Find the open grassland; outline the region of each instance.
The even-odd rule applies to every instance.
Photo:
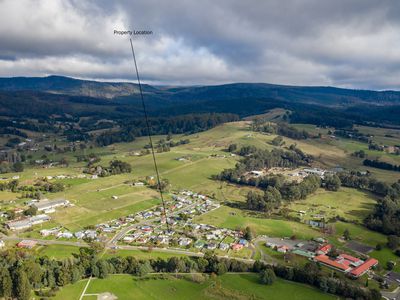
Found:
[[[195,218],[195,222],[208,224],[220,227],[233,229],[242,228],[249,226],[259,235],[265,235],[277,237],[289,237],[295,234],[298,238],[305,239],[309,239],[313,237],[320,236],[319,232],[302,223],[278,219],[273,219],[258,217],[257,214],[252,215],[238,209],[225,206],[221,206],[220,208]]]
[[[117,250],[109,250],[104,254],[103,258],[106,258],[118,256],[124,257],[131,256],[135,257],[137,259],[156,259],[158,258],[167,259],[171,257],[175,257],[188,256],[183,254],[171,253],[159,251],[155,249],[144,251],[146,250],[129,250],[119,249]]]
[[[190,275],[185,278],[175,278],[172,276],[168,276],[164,279],[160,279],[155,276],[148,277],[144,279],[137,279],[128,275],[114,275],[110,276],[106,279],[94,279],[90,284],[86,293],[89,294],[97,294],[106,292],[110,292],[117,296],[119,300],[142,299],[217,299],[225,299],[229,298],[234,299],[290,299],[300,300],[317,299],[335,299],[335,297],[327,294],[324,294],[317,290],[307,286],[286,281],[279,279],[271,286],[260,285],[257,275],[253,274],[226,274],[214,279],[206,279],[201,283],[197,283],[190,279]],[[83,288],[86,281],[81,281],[76,284],[64,287],[55,299],[60,300],[66,299],[66,295],[75,296],[68,299],[79,299],[79,287]],[[83,299],[90,299],[88,296]]]
[[[387,264],[387,262],[391,261],[396,263],[394,270],[396,272],[400,272],[400,258],[396,255],[395,255],[391,249],[384,247],[386,248],[384,248],[380,250],[375,250],[368,254],[378,260],[379,260],[380,265],[384,268],[386,268]]]
[[[357,221],[362,222],[371,211],[376,203],[377,198],[370,193],[353,189],[342,187],[338,192],[332,192],[321,189],[306,199],[293,202],[287,207],[292,210],[292,216],[298,216],[303,220],[311,220],[315,218],[315,215],[321,215],[327,220],[340,216],[348,220]],[[299,211],[307,212],[304,214],[298,214]]]
[[[52,259],[63,259],[68,258],[72,256],[72,254],[79,253],[79,247],[74,246],[62,245],[47,245],[45,246],[40,246],[35,249],[37,254],[37,256],[47,256]]]
[[[335,225],[336,231],[335,238],[342,238],[343,234],[346,229],[350,232],[351,239],[371,246],[375,247],[378,243],[384,245],[387,241],[386,236],[382,234],[368,229],[363,226],[350,223],[340,222],[336,222]]]
[[[80,299],[80,296],[86,284],[88,279],[85,279],[69,285],[60,289],[55,298],[51,298],[51,299],[64,300],[71,300]],[[91,298],[87,297],[82,298],[85,300],[89,300]],[[96,299],[97,297],[96,298],[92,298],[92,299]]]
[[[116,250],[108,249],[101,258],[109,258],[119,256],[123,257],[132,256],[138,259],[155,259],[159,258],[166,259],[173,257],[187,256],[183,254],[172,253],[159,251],[155,249],[151,250],[130,250],[118,249]],[[54,244],[53,245],[39,246],[34,249],[37,256],[47,256],[53,259],[65,259],[70,257],[74,254],[79,253],[79,246],[60,245]]]

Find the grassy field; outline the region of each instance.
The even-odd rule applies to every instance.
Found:
[[[304,211],[307,213],[300,217],[304,220],[313,220],[315,215],[320,215],[324,216],[326,220],[339,216],[349,220],[362,222],[372,209],[376,203],[377,198],[370,193],[353,189],[342,187],[338,192],[332,192],[321,189],[314,194],[308,197],[307,199],[293,202],[287,207],[292,210],[292,216],[299,216],[299,211]]]
[[[337,222],[333,224],[335,224],[336,232],[335,237],[338,238],[342,237],[345,230],[349,230],[351,238],[356,241],[358,241],[374,247],[378,244],[386,244],[387,240],[386,236],[380,233],[369,230],[361,225],[356,225],[351,223]]]
[[[70,257],[75,253],[79,253],[79,248],[75,246],[61,245],[47,245],[45,246],[41,246],[35,249],[38,256],[47,256],[52,259],[64,259]]]
[[[120,249],[118,250],[109,250],[105,253],[103,257],[106,258],[117,256],[127,257],[128,256],[133,256],[137,259],[156,259],[158,258],[167,259],[171,257],[174,257],[187,256],[182,254],[172,253],[163,252],[155,250],[148,251],[140,250],[126,250]]]
[[[117,296],[119,300],[142,299],[208,299],[225,299],[229,298],[234,299],[286,299],[290,298],[295,300],[322,299],[335,299],[335,297],[321,292],[308,286],[285,281],[278,279],[272,286],[267,286],[259,284],[257,275],[253,274],[244,274],[240,275],[232,274],[228,274],[212,279],[206,279],[201,283],[197,283],[190,279],[190,277],[177,279],[171,276],[166,277],[169,279],[157,279],[153,276],[146,279],[137,279],[128,275],[114,275],[110,276],[106,279],[94,279],[90,284],[86,293],[89,294],[97,294],[106,292],[110,292]],[[81,281],[75,284],[67,286],[61,289],[55,299],[59,300],[70,299],[79,299],[79,288],[83,291],[83,287],[86,281]],[[87,296],[82,299],[92,299]],[[71,298],[65,298],[68,294]]]
[[[242,228],[249,226],[258,234],[281,237],[289,237],[295,234],[298,238],[305,239],[309,239],[320,235],[319,231],[315,230],[304,224],[296,222],[284,220],[261,218],[247,214],[241,210],[225,206],[221,206],[221,207],[211,212],[205,214],[196,218],[194,222],[210,224],[216,226],[233,229]]]

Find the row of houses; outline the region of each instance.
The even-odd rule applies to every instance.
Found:
[[[74,233],[71,232],[66,230],[62,230],[62,228],[58,227],[50,229],[44,229],[40,231],[40,233],[43,237],[54,236],[57,238],[72,239],[72,238],[81,239],[85,238],[93,240],[96,240],[98,235],[97,234],[96,230],[90,230],[78,231]]]

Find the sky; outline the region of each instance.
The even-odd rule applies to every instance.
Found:
[[[131,81],[135,79],[130,50],[129,37],[113,35],[113,30],[152,30],[152,35],[132,37],[140,73],[144,82],[152,84],[175,85],[199,85],[238,82],[260,82],[295,85],[326,85],[362,89],[400,89],[400,0],[217,0],[188,1],[182,0],[120,0],[116,1],[102,0],[85,1],[79,0],[0,0],[0,77],[61,75],[82,78],[112,81]]]

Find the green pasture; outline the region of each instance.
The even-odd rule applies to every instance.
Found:
[[[336,299],[331,295],[322,293],[316,289],[308,286],[278,279],[273,285],[267,286],[259,284],[257,274],[226,274],[214,279],[206,278],[204,282],[198,283],[193,281],[190,275],[176,278],[170,275],[160,278],[155,275],[142,279],[138,279],[128,275],[112,275],[105,279],[93,279],[90,283],[88,288],[85,294],[98,294],[106,292],[110,292],[117,296],[119,300],[142,299],[199,299],[224,299],[228,298],[237,299],[286,299],[288,298],[296,300],[321,299]],[[81,281],[75,284],[63,287],[55,299],[62,300],[68,295],[73,299],[79,298],[79,289],[84,287],[86,281]],[[90,299],[88,296],[82,299]]]

